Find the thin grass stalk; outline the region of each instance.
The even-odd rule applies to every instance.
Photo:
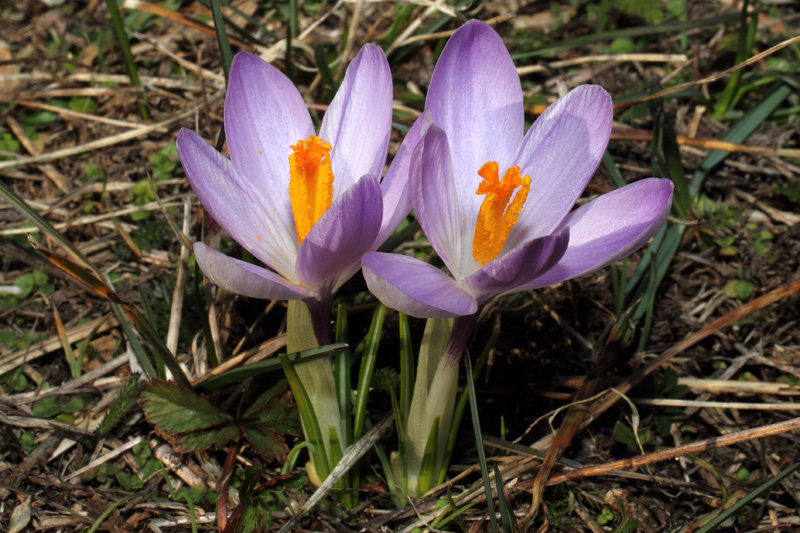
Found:
[[[106,0],[109,11],[116,36],[119,43],[125,65],[132,85],[138,87],[142,87],[138,74],[131,50],[130,43],[126,31],[120,7],[116,0]],[[146,104],[146,97],[145,90],[143,89],[136,94],[139,101],[141,115],[144,120],[149,120],[150,116]]]
[[[370,384],[374,370],[380,338],[382,331],[386,308],[383,304],[378,304],[374,312],[372,322],[365,341],[365,346],[362,355],[356,399],[353,430],[353,440],[354,442],[361,438],[366,418],[366,408]]]
[[[750,47],[757,27],[758,15],[757,11],[751,14],[747,13],[750,4],[749,0],[743,0],[741,9],[739,25],[738,46],[737,53],[734,64],[740,63],[748,58],[750,51]],[[738,69],[730,77],[721,96],[717,101],[713,115],[718,120],[731,108],[743,71]],[[752,17],[749,25],[747,21],[748,15]]]
[[[468,400],[468,391],[465,387],[462,391],[457,401],[452,422],[441,470],[439,472],[437,481],[437,485],[444,483],[448,466],[450,462],[457,438],[460,425]],[[499,335],[499,327],[495,327],[489,340],[486,344],[476,363],[474,373],[476,380],[480,375],[482,370],[494,346]]]
[[[339,457],[334,461],[331,457],[330,464],[337,465],[341,456],[341,449],[346,449],[352,442],[352,399],[351,376],[351,351],[347,348],[334,356],[334,367],[336,391],[340,414],[340,424],[344,434],[341,438]],[[347,309],[344,304],[340,304],[337,309],[337,315],[335,337],[335,343],[348,343],[348,330]],[[345,505],[349,508],[354,508],[358,503],[358,492],[348,491],[342,494]],[[357,488],[352,486],[352,473],[348,471],[337,485],[345,489]]]
[[[758,498],[767,493],[776,485],[786,479],[797,470],[800,465],[796,464],[792,464],[778,474],[744,497],[739,500],[731,507],[723,511],[713,520],[696,531],[696,533],[710,533],[714,531],[727,520],[734,517],[748,505]]]
[[[409,323],[407,314],[399,313],[400,364],[400,384],[399,407],[403,422],[407,419],[410,408],[414,385],[415,378],[414,363],[414,354]]]
[[[491,527],[493,533],[499,533],[499,530],[495,514],[491,486],[485,452],[483,444],[482,435],[477,407],[477,402],[474,385],[472,367],[471,363],[468,357],[464,357],[467,376],[467,388],[469,397],[473,428],[475,436],[475,443],[481,468],[481,472]]]
[[[495,478],[495,483],[498,494],[498,506],[501,514],[503,531],[505,533],[512,533],[516,530],[514,516],[509,508],[505,493],[504,481],[500,470],[497,464],[493,464],[493,470]]]
[[[341,417],[341,422],[344,433],[343,440],[344,449],[352,443],[353,428],[350,422],[352,414],[351,362],[351,354],[348,348],[334,355],[334,368],[336,380],[336,390]],[[348,344],[348,328],[347,309],[344,304],[340,304],[337,309],[337,315],[335,337],[335,342],[341,344]]]
[[[795,91],[787,84],[783,83],[748,112],[723,136],[721,140],[736,143],[742,143],[768,118],[787,97]],[[726,158],[731,152],[714,150],[708,154],[699,167],[694,173],[689,183],[689,191],[692,197],[697,197],[705,179],[712,169]]]
[[[556,44],[546,46],[527,52],[512,54],[512,59],[519,60],[544,55],[551,52],[568,49],[572,49],[602,41],[610,41],[620,38],[629,37],[651,36],[655,34],[680,32],[691,29],[717,25],[736,21],[739,16],[736,12],[693,20],[669,22],[655,25],[641,26],[596,33],[571,39],[563,40]]]
[[[233,57],[230,45],[225,28],[225,23],[223,15],[221,11],[219,0],[210,0],[211,6],[212,17],[214,24],[219,48],[223,59],[224,73],[226,81],[226,86],[228,81]]]

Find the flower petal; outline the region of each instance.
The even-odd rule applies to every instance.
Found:
[[[381,48],[372,44],[366,44],[349,65],[342,83],[324,116],[320,130],[320,137],[332,145],[331,162],[334,175],[334,197],[338,196],[364,175],[382,176],[391,132],[392,108],[392,83],[389,65]]]
[[[238,53],[233,60],[225,105],[225,131],[231,159],[237,170],[256,188],[264,192],[266,205],[272,214],[272,223],[283,225],[283,233],[294,232],[294,222],[289,195],[289,156],[292,151],[291,146],[315,133],[308,111],[300,93],[286,76],[274,67],[252,53]]]
[[[255,298],[289,300],[307,298],[314,295],[311,292],[297,285],[288,282],[281,276],[271,271],[237,259],[232,258],[198,241],[194,245],[194,251],[197,262],[204,274],[220,287],[231,292]]]
[[[494,30],[483,22],[473,20],[466,23],[454,33],[445,46],[434,70],[427,95],[426,106],[432,113],[435,124],[445,131],[449,140],[454,174],[456,178],[456,190],[463,214],[471,218],[467,222],[473,226],[483,197],[474,194],[481,180],[477,172],[486,162],[497,161],[505,169],[523,137],[524,130],[523,103],[520,81],[513,62],[502,40]]]
[[[463,284],[475,296],[479,303],[484,303],[501,294],[513,292],[545,273],[556,265],[564,254],[570,242],[570,227],[565,227],[559,233],[530,241],[489,262],[482,268],[464,280]]]
[[[260,189],[236,170],[231,162],[214,149],[198,135],[187,129],[181,129],[177,138],[177,150],[188,179],[199,201],[216,221],[229,235],[257,258],[288,279],[296,277],[294,264],[297,251],[295,228],[287,229],[278,213],[271,209]]]
[[[380,301],[389,307],[418,318],[441,318],[470,315],[477,311],[477,303],[474,298],[461,288],[455,280],[433,266],[409,256],[373,252],[365,255],[362,261],[362,270],[369,289]]]
[[[598,270],[637,250],[650,240],[664,223],[672,205],[673,183],[666,179],[648,178],[628,185],[599,197],[574,211],[562,222],[562,226],[569,226],[571,235],[568,249],[559,263],[545,274],[525,286],[526,289],[549,285]]]
[[[523,175],[530,175],[532,182],[529,197],[517,224],[509,237],[509,246],[551,233],[569,212],[588,184],[601,160],[610,136],[613,112],[611,98],[602,87],[584,85],[573,90],[549,107],[534,123],[526,135],[515,158],[515,164],[521,167]]]
[[[411,210],[411,201],[408,183],[412,153],[431,124],[431,118],[429,113],[423,113],[414,123],[405,136],[381,184],[383,199],[383,219],[380,232],[372,249],[376,249],[388,239]]]
[[[431,125],[412,155],[409,182],[411,200],[417,219],[435,251],[443,260],[456,279],[461,279],[476,269],[470,252],[462,259],[462,251],[471,250],[471,246],[463,244],[464,234],[472,235],[464,225],[455,192],[456,188],[446,134],[435,125]]]
[[[320,291],[334,291],[346,281],[359,269],[361,257],[369,251],[379,232],[382,216],[382,203],[380,187],[377,178],[370,176],[365,176],[336,199],[331,206],[312,228],[300,247],[296,267],[300,279],[305,286]]]

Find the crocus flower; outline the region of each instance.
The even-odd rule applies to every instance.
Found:
[[[410,211],[407,182],[410,148],[402,146],[387,176],[380,182],[390,138],[392,113],[392,81],[388,64],[381,48],[367,44],[355,57],[316,134],[301,94],[283,73],[251,53],[236,54],[231,69],[224,116],[230,161],[194,132],[182,128],[176,144],[186,175],[201,204],[229,235],[270,269],[231,258],[197,241],[193,248],[202,271],[222,288],[251,297],[274,299],[303,299],[328,312],[332,294],[359,269],[361,255],[380,246]],[[417,122],[407,138],[415,144],[419,141],[422,121]]]
[[[665,220],[670,209],[673,186],[669,179],[644,179],[601,196],[572,211],[596,169],[608,144],[612,122],[612,103],[608,94],[598,86],[579,86],[550,106],[524,135],[523,99],[519,78],[504,44],[493,28],[473,20],[457,30],[446,45],[435,68],[426,100],[426,110],[433,122],[412,155],[409,183],[414,212],[431,244],[453,277],[429,264],[404,255],[368,253],[361,263],[370,290],[386,305],[418,318],[440,318],[472,315],[495,296],[549,285],[597,270],[637,250],[652,237]]]

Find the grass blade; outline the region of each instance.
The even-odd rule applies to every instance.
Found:
[[[493,465],[493,470],[495,477],[495,483],[498,494],[498,504],[502,519],[503,533],[513,533],[516,529],[513,514],[510,510],[505,495],[504,481],[500,470],[496,464]]]
[[[399,406],[403,422],[407,419],[410,408],[415,379],[414,360],[414,353],[409,324],[407,315],[399,312],[400,365],[400,383]]]
[[[224,71],[226,82],[228,81],[233,57],[230,45],[225,28],[225,22],[221,10],[219,0],[210,0],[211,4],[212,17],[216,32],[218,44],[223,59]]]
[[[280,354],[278,359],[293,392],[303,426],[315,450],[312,456],[319,479],[324,481],[329,475],[331,470],[325,450],[323,438],[309,397],[291,361],[286,354]]]
[[[366,417],[366,406],[369,393],[369,388],[376,361],[380,338],[382,331],[386,308],[383,304],[378,304],[373,315],[372,322],[365,341],[365,346],[362,355],[361,364],[359,374],[353,429],[353,442],[361,438]]]
[[[117,0],[106,0],[107,6],[112,19],[112,22],[117,39],[119,43],[125,65],[132,84],[141,88],[141,84],[138,73],[132,54],[129,40],[126,31],[120,8]],[[145,120],[149,120],[149,113],[146,106],[146,99],[144,89],[136,93],[139,99],[141,116]]]
[[[475,436],[475,442],[481,467],[481,471],[491,527],[493,533],[499,533],[497,521],[495,514],[488,468],[483,444],[477,407],[477,403],[473,379],[472,365],[468,357],[464,357],[465,361],[467,376],[467,387],[470,403],[471,414]]]
[[[450,432],[443,462],[443,467],[439,474],[437,484],[443,483],[446,473],[446,465],[449,465],[457,438],[459,428],[468,399],[468,389],[463,389],[458,399],[456,405],[454,414],[452,419]],[[499,324],[496,324],[490,337],[476,363],[474,373],[476,379],[478,378],[491,352],[494,347],[500,331]]]
[[[788,84],[782,84],[748,112],[723,136],[721,140],[736,143],[742,143],[755,131],[789,95],[793,93],[793,89]],[[689,184],[689,191],[693,198],[697,196],[706,177],[714,167],[726,158],[731,152],[715,150],[708,153],[698,169],[694,173]]]
[[[734,505],[720,513],[715,519],[696,531],[696,533],[709,533],[715,530],[728,519],[737,515],[744,507],[748,505],[754,500],[766,494],[776,485],[788,477],[796,471],[800,465],[794,464],[786,468],[774,477],[766,482],[749,494],[737,501]]]
[[[282,369],[282,363],[277,359],[273,358],[231,369],[219,375],[211,377],[197,384],[200,387],[206,390],[215,390],[231,384],[238,383],[247,378],[254,377]],[[292,353],[285,356],[293,363],[308,362],[329,357],[348,349],[347,344],[334,344]]]

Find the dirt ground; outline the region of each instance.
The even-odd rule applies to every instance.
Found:
[[[314,113],[325,107],[332,89],[316,62],[326,56],[336,78],[341,58],[369,41],[387,50],[395,86],[395,128],[390,156],[422,106],[431,72],[448,34],[469,18],[493,21],[519,66],[530,124],[545,105],[581,83],[600,83],[619,103],[649,95],[654,76],[664,88],[688,86],[657,101],[618,107],[608,156],[584,195],[586,199],[663,170],[698,185],[687,215],[670,220],[678,240],[653,291],[622,298],[614,278],[632,275],[645,251],[612,268],[548,288],[503,298],[485,310],[469,348],[474,361],[496,328],[501,333],[475,386],[488,461],[502,467],[505,499],[517,531],[800,531],[798,459],[800,340],[797,275],[800,255],[800,151],[798,134],[800,51],[796,42],[708,83],[698,83],[800,33],[800,12],[790,3],[756,3],[750,43],[740,50],[740,3],[731,1],[639,2],[424,2],[344,1],[300,2],[290,64],[285,49],[292,11],[289,3],[237,0],[224,8],[233,51],[253,50],[290,73]],[[132,85],[106,3],[95,0],[7,0],[0,5],[0,180],[107,277],[119,296],[141,308],[192,381],[214,375],[207,342],[233,367],[273,355],[285,345],[285,302],[263,302],[212,290],[195,268],[167,219],[194,240],[201,234],[230,252],[237,246],[208,221],[201,229],[198,208],[173,145],[180,127],[192,128],[209,141],[220,136],[224,98],[223,61],[205,1],[171,0],[158,4],[126,0],[122,10],[142,88]],[[57,238],[34,227],[5,193],[0,202],[0,531],[180,531],[224,529],[217,517],[220,486],[229,510],[237,509],[244,470],[258,459],[244,440],[234,449],[186,453],[142,416],[131,340],[108,300],[95,296],[29,245],[27,233],[56,253],[69,254]],[[366,454],[359,508],[347,511],[328,500],[302,519],[299,531],[491,530],[474,437],[467,413],[446,485],[421,500],[397,506],[388,493],[377,454]],[[350,340],[365,336],[375,304],[359,274],[342,289],[339,300],[349,306]],[[301,484],[270,493],[265,504],[277,531],[314,491]],[[377,367],[397,369],[397,315],[388,313]],[[374,423],[391,410],[391,396],[375,382],[369,413]],[[207,394],[212,403],[229,409],[244,387],[234,384]],[[98,425],[122,398],[130,398],[113,429],[99,437]],[[463,512],[435,526],[436,505],[453,497]],[[404,248],[425,254],[431,250],[419,232]],[[730,103],[716,116],[732,76],[739,75]],[[276,480],[282,464],[267,461],[262,480]],[[235,462],[234,482],[220,480],[227,457]],[[644,301],[650,314],[634,319],[625,314]],[[731,151],[713,166],[709,159],[720,147]],[[424,324],[412,321],[412,334],[418,341]],[[653,150],[653,131],[668,139]],[[395,435],[385,434],[386,451],[394,449]]]

